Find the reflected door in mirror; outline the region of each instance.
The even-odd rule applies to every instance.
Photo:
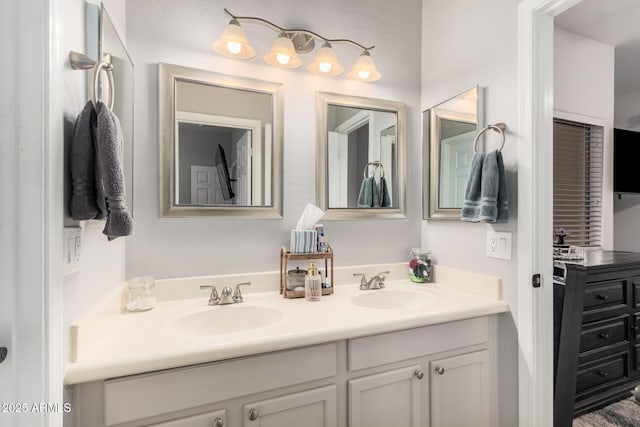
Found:
[[[442,119],[440,123],[441,132],[440,149],[440,173],[439,208],[460,208],[464,202],[464,195],[473,156],[473,143],[476,133],[476,124],[466,122]]]

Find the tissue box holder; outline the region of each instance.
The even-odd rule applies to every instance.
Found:
[[[317,252],[317,246],[318,240],[317,231],[313,230],[291,230],[290,245],[290,249],[291,253],[312,253]]]

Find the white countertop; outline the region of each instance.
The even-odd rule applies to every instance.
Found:
[[[196,364],[364,336],[500,313],[508,311],[508,304],[500,298],[501,279],[439,267],[435,277],[446,279],[446,283],[415,284],[405,279],[387,280],[386,289],[361,291],[357,285],[338,285],[333,295],[325,296],[319,302],[310,302],[303,299],[285,299],[277,292],[244,293],[244,303],[221,306],[208,306],[208,294],[197,293],[198,297],[174,298],[181,295],[174,292],[171,299],[161,299],[151,311],[133,313],[123,312],[119,303],[121,288],[108,297],[106,302],[85,315],[71,327],[72,361],[66,365],[65,384],[74,384]],[[217,310],[245,310],[251,307],[268,307],[276,310],[276,320],[264,326],[221,334],[205,335],[182,329],[176,323],[176,319],[193,313]],[[385,293],[403,296],[402,292],[418,292],[415,299],[409,299],[400,310],[363,307],[353,303],[352,298],[369,293]],[[171,279],[165,285],[175,287],[179,280]],[[417,302],[423,295],[427,304]]]

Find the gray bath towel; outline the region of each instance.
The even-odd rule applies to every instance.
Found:
[[[485,155],[481,153],[476,154],[473,159],[465,193],[465,200],[463,205],[461,219],[468,222],[476,222],[485,221],[491,223],[500,223],[508,221],[508,196],[504,166],[501,153],[496,150]]]
[[[106,209],[102,187],[95,160],[95,141],[96,121],[97,117],[91,102],[87,102],[83,109],[76,119],[72,143],[70,149],[70,169],[72,184],[72,193],[70,201],[70,211],[73,219],[80,220],[101,219],[106,216]]]
[[[107,220],[103,232],[110,241],[118,237],[131,235],[133,231],[133,221],[126,206],[125,184],[123,170],[123,142],[122,133],[118,119],[103,102],[98,101],[97,106],[96,157],[99,175],[102,179],[107,209]]]
[[[369,208],[374,206],[374,190],[376,185],[373,177],[363,179],[362,181],[357,202],[357,208]]]

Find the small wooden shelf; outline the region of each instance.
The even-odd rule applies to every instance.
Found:
[[[280,255],[280,293],[286,298],[300,298],[304,297],[304,291],[295,291],[286,289],[287,273],[288,260],[314,260],[323,259],[325,263],[325,267],[324,271],[327,275],[330,271],[330,278],[331,288],[322,288],[322,295],[328,295],[333,294],[334,287],[333,256],[333,249],[329,246],[327,252],[305,253],[293,253],[289,252],[283,247],[281,248]]]

